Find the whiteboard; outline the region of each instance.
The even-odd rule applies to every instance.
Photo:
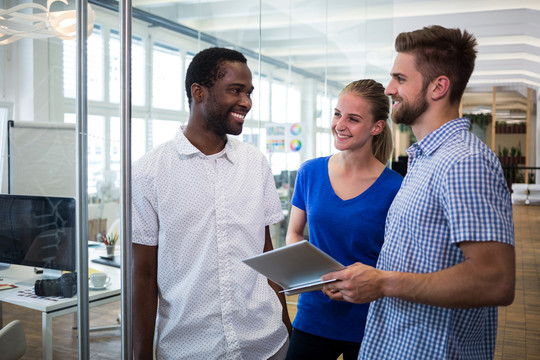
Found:
[[[76,197],[76,135],[75,124],[16,121],[10,120],[7,125],[8,149],[8,190],[9,194],[56,196]]]

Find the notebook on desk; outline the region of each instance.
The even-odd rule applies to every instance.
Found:
[[[120,260],[121,259],[117,256],[115,256],[111,258],[102,257],[93,259],[91,261],[95,263],[111,266],[119,268],[121,267]]]
[[[346,268],[330,256],[311,244],[306,240],[267,252],[253,257],[241,260],[246,264],[282,287],[285,294],[290,295],[321,289],[328,282],[336,281],[335,279],[326,281],[321,280],[322,275]]]

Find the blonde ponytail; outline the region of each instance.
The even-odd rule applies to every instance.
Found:
[[[364,79],[352,82],[342,89],[341,94],[350,92],[359,96],[366,100],[370,106],[374,121],[385,120],[385,125],[383,131],[379,134],[373,137],[372,142],[372,151],[374,156],[382,163],[386,165],[392,155],[393,147],[393,140],[389,121],[390,99],[384,93],[385,89],[381,84],[371,79]]]

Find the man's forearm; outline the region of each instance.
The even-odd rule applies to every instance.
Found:
[[[134,359],[153,359],[153,344],[158,301],[157,268],[157,247],[133,244],[133,267],[132,271],[133,285],[132,303],[133,323],[133,355]]]
[[[394,297],[413,302],[442,307],[459,308],[469,308],[491,306],[502,306],[511,304],[513,300],[513,283],[509,280],[477,274],[471,275],[473,269],[464,262],[439,272],[425,274],[391,272],[385,272],[382,276],[383,296]]]
[[[284,293],[280,293],[281,290],[283,290],[279,285],[270,280],[268,280],[269,285],[270,285],[275,292],[282,306],[282,318],[283,322],[286,326],[289,333],[289,337],[292,333],[292,326],[288,312],[288,310]]]
[[[153,345],[155,325],[157,309],[157,288],[154,293],[151,285],[147,283],[139,284],[143,281],[134,280],[134,286],[132,307],[133,317],[133,353],[134,359],[153,359]]]
[[[359,263],[354,264],[341,271],[325,274],[322,280],[336,279],[341,280],[326,286],[323,292],[333,300],[342,300],[358,303],[367,303],[382,297],[394,297],[413,302],[443,307],[464,308],[508,305],[513,301],[515,282],[515,261],[514,250],[511,245],[493,242],[487,243],[469,243],[460,245],[465,256],[465,261],[449,268],[431,273],[411,273],[379,270],[369,266]]]

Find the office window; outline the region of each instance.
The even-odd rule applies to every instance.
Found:
[[[299,90],[292,86],[279,81],[274,81],[272,84],[271,102],[272,106],[272,122],[279,123],[295,123],[301,121],[301,96]]]
[[[182,96],[184,97],[184,110],[189,113],[189,104],[185,88],[185,79],[186,78],[182,77],[183,81],[182,80],[182,85],[183,85],[181,89]],[[185,66],[186,72],[192,60],[195,55],[194,53],[187,53],[185,59]],[[181,75],[185,76],[185,72]]]
[[[301,164],[301,160],[300,153],[296,152],[285,152],[281,153],[274,153],[270,154],[269,159],[271,165],[273,175],[279,174],[283,171],[292,170],[297,170]]]
[[[119,158],[120,141],[110,141],[110,152],[119,153],[116,157],[110,156],[106,153],[107,145],[105,140],[106,136],[105,117],[96,115],[88,115],[88,154],[88,194],[95,194],[97,191],[97,186],[98,182],[103,180],[103,175],[107,170],[105,166],[107,156],[112,164],[113,160]],[[75,124],[76,119],[76,115],[72,113],[64,113],[64,123]],[[119,139],[120,130],[113,126],[110,131],[110,134],[114,134]],[[118,117],[116,124],[119,126]],[[115,160],[119,164],[120,160]],[[118,166],[118,174],[120,169]]]
[[[88,57],[88,72],[87,76],[88,86],[88,96],[89,100],[100,101],[104,101],[104,41],[100,25],[97,30],[95,25],[94,30],[88,41],[88,54],[93,54]]]
[[[331,120],[333,112],[329,98],[324,93],[317,93],[317,117],[316,121],[317,127],[328,128],[330,127]]]
[[[121,153],[121,126],[119,117],[111,117],[110,122],[110,129],[109,152],[109,164],[110,170],[115,173],[114,180],[115,178],[114,184],[115,188],[120,186],[120,178],[121,160],[122,162]],[[132,147],[134,143],[135,143],[132,138]]]
[[[287,94],[288,100],[287,106],[288,110],[288,123],[300,123],[302,119],[301,116],[301,93],[299,89],[289,85]]]
[[[319,92],[316,96],[317,111],[302,113],[302,97],[305,91],[306,101],[312,92],[300,79],[281,80],[275,76],[281,73],[272,67],[264,67],[268,74],[253,73],[253,82],[255,89],[252,95],[252,108],[247,118],[243,133],[239,138],[258,146],[271,162],[275,172],[294,169],[300,166],[301,161],[318,156],[328,155],[334,152],[330,131],[330,123],[333,111],[332,104],[336,99],[329,88],[325,94],[317,84]],[[185,71],[193,59],[196,49],[182,42],[162,36],[160,28],[150,28],[149,39],[133,36],[132,41],[132,101],[133,105],[132,134],[132,161],[137,160],[150,149],[173,138],[181,123],[186,122],[189,109],[184,84]],[[103,124],[102,143],[94,143],[89,151],[91,172],[96,173],[111,171],[119,174],[115,179],[120,179],[120,131],[118,105],[121,93],[120,72],[120,42],[119,31],[101,23],[95,29],[89,40],[89,77],[89,99],[93,101],[89,109],[89,116],[101,117]],[[305,131],[303,141],[305,146],[298,152],[289,151],[279,154],[267,152],[266,127],[275,124],[283,125],[300,123]],[[69,112],[74,112],[75,82],[75,42],[64,41],[64,91],[66,95],[64,105]],[[89,181],[89,193],[96,191],[95,179]]]
[[[318,157],[327,156],[331,154],[331,147],[333,147],[331,134],[329,133],[318,132],[316,135],[316,157]]]
[[[104,44],[102,28],[100,24],[95,24],[91,35],[88,39],[87,46],[87,53],[92,55],[88,57],[88,73],[87,77],[88,89],[88,100],[101,101],[104,99],[104,52],[103,48]],[[76,90],[76,42],[73,40],[65,40],[63,43],[63,83],[64,97],[71,98],[75,98]]]
[[[172,110],[181,110],[183,102],[182,93],[182,83],[183,75],[182,63],[179,49],[159,43],[154,43],[152,49],[153,62],[152,71],[152,106],[158,108]]]
[[[146,105],[146,78],[147,74],[146,69],[146,63],[145,48],[144,50],[142,39],[134,36],[132,42],[132,101],[133,105],[143,106]]]
[[[174,138],[180,126],[180,122],[176,121],[162,120],[153,120],[152,133],[152,147],[155,147],[161,144]]]
[[[119,117],[111,117],[110,122],[110,137],[109,148],[110,168],[115,174],[115,186],[119,188],[121,178],[120,173],[122,157],[121,156],[121,126]],[[131,118],[131,134],[132,132],[131,142],[132,146],[131,157],[132,162],[136,161],[142,157],[146,152],[146,121],[141,118]]]
[[[322,93],[317,93],[317,110],[316,121],[317,127],[315,152],[316,150],[316,156],[327,156],[337,152],[333,144],[333,140],[331,132],[331,123],[334,111],[338,98],[325,95]]]
[[[145,106],[146,77],[145,54],[142,38],[133,35],[132,40],[132,72],[132,87],[131,92],[132,100],[132,104],[136,106]],[[110,29],[109,52],[109,101],[115,103],[120,103],[121,78],[120,67],[121,64],[120,53],[121,44],[118,30]]]
[[[76,115],[72,113],[65,113],[64,116],[64,123],[70,123],[75,124],[76,122]]]
[[[262,75],[260,80],[258,74],[253,74],[253,84],[255,89],[252,95],[252,108],[250,112],[250,118],[255,120],[266,121],[270,121],[270,85],[266,76]]]
[[[285,84],[279,81],[274,80],[271,87],[272,91],[271,96],[271,110],[272,108],[271,117],[272,122],[277,123],[285,123],[289,122],[288,117],[287,106],[288,108],[287,88]]]
[[[296,170],[300,167],[301,163],[301,159],[300,154],[299,152],[288,152],[287,155],[287,170]]]
[[[89,115],[88,118],[88,189],[89,193],[95,193],[97,190],[97,182],[101,180],[103,176],[103,167],[105,152],[105,140],[104,136],[105,132],[105,120],[103,116]]]
[[[133,162],[141,158],[146,152],[146,123],[145,119],[139,118],[131,118],[131,132],[132,136],[131,139],[132,145],[131,160]],[[112,171],[120,172],[121,152],[121,128],[120,119],[117,117],[111,117],[110,134],[111,132],[110,151],[110,167]]]
[[[132,118],[131,126],[132,128],[132,154],[131,152],[132,162],[140,159],[146,152],[147,147],[146,120],[141,118]]]

